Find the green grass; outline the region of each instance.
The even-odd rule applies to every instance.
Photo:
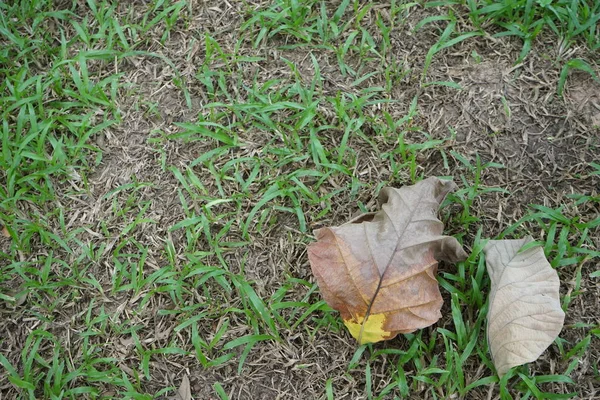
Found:
[[[50,0],[0,4],[0,105],[2,149],[0,160],[0,221],[10,233],[10,244],[0,254],[0,310],[10,310],[11,326],[21,341],[0,337],[0,381],[14,397],[36,399],[120,398],[149,399],[175,395],[176,388],[155,380],[159,365],[184,365],[193,373],[211,371],[217,376],[228,367],[243,377],[265,345],[286,350],[291,337],[297,347],[348,336],[336,313],[321,299],[314,281],[298,272],[314,227],[342,222],[354,212],[374,209],[372,200],[383,186],[415,183],[427,175],[426,159],[436,159],[440,173],[454,178],[461,188],[445,202],[442,218],[454,235],[471,248],[470,258],[438,276],[447,303],[448,317],[430,329],[403,336],[390,344],[358,347],[340,369],[326,369],[327,378],[315,383],[325,399],[341,397],[348,381],[360,386],[366,398],[381,399],[426,392],[433,398],[469,395],[492,386],[502,398],[548,398],[552,383],[561,383],[574,395],[556,395],[552,398],[572,398],[581,390],[571,379],[580,359],[600,338],[600,326],[582,320],[567,327],[555,344],[558,353],[556,375],[538,375],[527,366],[518,367],[501,381],[495,375],[484,336],[489,284],[481,251],[490,233],[484,231],[480,202],[488,196],[512,196],[505,188],[487,185],[487,178],[506,167],[452,149],[457,134],[450,127],[445,137],[427,131],[419,104],[421,90],[431,85],[460,89],[454,82],[425,82],[426,73],[440,53],[483,33],[491,22],[524,41],[523,57],[535,46],[533,39],[549,28],[570,46],[578,40],[597,50],[599,37],[589,21],[597,21],[599,10],[580,2],[507,2],[494,6],[482,2],[440,3],[458,11],[433,16],[417,24],[415,34],[433,24],[445,24],[416,72],[394,55],[394,33],[420,5],[393,0],[384,11],[360,1],[275,0],[258,10],[242,9],[241,34],[235,47],[227,47],[215,32],[194,32],[202,53],[193,76],[184,79],[182,66],[150,47],[167,44],[177,29],[192,23],[191,2],[154,1],[137,9],[121,9],[110,1],[75,3],[58,10]],[[106,156],[94,143],[95,135],[124,123],[119,105],[124,92],[136,96],[138,88],[124,85],[127,59],[143,56],[173,70],[172,82],[191,108],[194,90],[201,90],[207,101],[189,120],[176,122],[177,131],[152,131],[146,143],[156,154],[155,165],[173,181],[178,220],[165,228],[155,213],[157,182],[137,180],[111,187],[92,200],[90,177]],[[592,210],[600,201],[594,194],[576,194],[556,208],[533,203],[520,220],[495,232],[499,238],[533,233],[570,290],[561,297],[566,311],[579,301],[585,281],[599,277],[588,265],[600,255],[593,243],[600,219],[580,210]],[[265,48],[308,52],[304,65],[283,57],[277,60],[279,76],[264,76],[260,68],[269,59]],[[412,78],[420,91],[402,106],[394,95],[394,88]],[[252,246],[290,249],[286,259],[257,260]],[[570,69],[594,71],[586,60],[565,60],[558,88],[562,92]],[[77,207],[98,200],[105,211],[100,221],[78,222],[89,209]],[[185,165],[173,161],[170,147],[200,149]],[[224,378],[211,384],[216,397],[234,398]],[[466,6],[474,31],[462,33],[457,12]],[[581,179],[595,179],[600,167],[592,162]],[[271,261],[276,279],[255,272]],[[344,84],[330,89],[331,66]],[[299,360],[294,369],[310,368],[315,360]],[[161,230],[160,241],[149,241],[150,232]],[[571,333],[583,332],[579,343],[571,341]],[[151,110],[143,118],[159,118],[160,112]]]
[[[499,1],[485,0],[444,0],[426,2],[425,7],[448,7],[448,14],[426,18],[418,26],[428,22],[444,20],[450,21],[440,39],[429,51],[424,75],[433,55],[441,49],[454,45],[470,37],[482,34],[488,27],[493,27],[497,32],[493,33],[493,37],[511,36],[520,39],[523,45],[515,64],[523,62],[532,49],[537,37],[550,35],[558,40],[559,47],[554,62],[563,66],[557,89],[558,96],[562,96],[568,72],[573,69],[585,71],[598,81],[594,67],[584,60],[569,57],[569,48],[582,44],[593,52],[600,49],[600,3],[594,1],[584,0],[569,1],[565,0],[554,1],[550,0],[503,0]],[[467,32],[448,40],[454,30],[455,16],[458,7],[467,7],[470,20],[476,30],[472,32]]]
[[[433,1],[428,3],[427,7],[446,6],[453,7],[460,5],[468,8],[470,21],[478,28],[484,28],[492,23],[502,30],[494,34],[496,37],[513,36],[520,38],[523,42],[523,47],[518,62],[522,61],[525,56],[529,53],[537,36],[543,34],[554,33],[560,40],[562,53],[578,41],[585,43],[591,50],[597,50],[600,46],[600,31],[598,31],[598,23],[600,19],[600,5],[596,2],[584,0],[569,1],[563,0],[556,1],[544,0],[507,0],[497,1],[485,0],[481,1],[473,0],[460,1],[449,0],[445,1]]]

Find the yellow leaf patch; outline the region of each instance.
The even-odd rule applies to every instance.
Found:
[[[359,341],[360,345],[368,343],[373,343],[389,339],[392,333],[383,329],[383,326],[386,320],[385,313],[370,315],[364,325],[364,330],[362,327],[364,318],[360,316],[358,321],[351,320],[344,320],[344,323],[354,338]],[[362,330],[362,336],[361,333],[361,328]]]

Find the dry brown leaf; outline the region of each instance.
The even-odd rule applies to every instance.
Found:
[[[324,298],[330,306],[340,312],[345,324],[351,333],[361,344],[390,339],[401,333],[408,333],[431,325],[441,317],[440,310],[443,302],[435,275],[437,270],[437,260],[460,261],[468,257],[455,238],[442,235],[443,224],[437,217],[438,208],[446,195],[456,187],[454,182],[430,178],[411,186],[406,186],[399,189],[387,188],[382,189],[379,199],[381,210],[375,213],[364,214],[339,227],[329,227],[314,231],[318,241],[308,246],[308,253],[311,267]]]
[[[488,316],[487,336],[493,361],[500,378],[512,367],[536,360],[554,340],[561,331],[565,316],[560,304],[559,289],[559,276],[546,259],[542,247],[533,247],[519,253],[520,249],[526,244],[534,240],[530,237],[518,240],[490,240],[484,249],[488,273],[491,279],[490,305]]]
[[[187,375],[183,375],[182,381],[178,390],[178,394],[180,398],[180,400],[192,400],[191,387],[189,379]]]
[[[2,226],[2,235],[5,237],[9,238],[10,236],[10,234],[6,226]]]

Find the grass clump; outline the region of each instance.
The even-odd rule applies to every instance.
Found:
[[[421,21],[420,25],[425,23],[442,19],[454,20],[455,11],[451,10],[453,6],[460,5],[467,7],[469,18],[477,31],[465,33],[445,43],[443,38],[430,49],[427,61],[427,67],[436,52],[469,37],[481,34],[492,25],[500,29],[493,37],[513,36],[522,40],[523,46],[515,64],[522,62],[531,51],[535,39],[539,36],[551,32],[558,38],[558,44],[556,62],[564,62],[557,88],[558,95],[562,96],[569,71],[576,69],[588,73],[598,82],[598,78],[593,65],[582,59],[569,57],[570,50],[576,43],[583,43],[593,54],[600,49],[600,3],[595,1],[581,0],[570,1],[566,0],[504,0],[500,1],[484,0],[450,0],[427,2],[426,7],[452,7],[446,16],[433,16]],[[451,21],[446,31],[451,30]]]
[[[516,0],[495,1],[486,0],[482,1],[467,1],[466,4],[469,8],[469,15],[476,26],[491,22],[505,30],[494,36],[515,36],[521,38],[524,44],[519,60],[523,59],[531,49],[532,41],[545,29],[549,29],[561,39],[561,50],[564,51],[578,40],[582,41],[593,51],[600,48],[600,32],[598,25],[600,18],[600,4],[594,1],[582,0],[569,1],[563,0],[554,1],[550,0]]]
[[[499,1],[487,0],[449,0],[427,2],[426,7],[452,6],[459,5],[467,7],[470,20],[477,28],[484,29],[492,24],[497,26],[504,30],[494,34],[495,37],[514,36],[523,40],[523,46],[518,62],[522,61],[531,50],[534,39],[546,29],[554,33],[560,40],[560,49],[562,53],[579,40],[587,45],[590,50],[594,51],[600,48],[600,30],[598,26],[600,19],[600,4],[594,1],[584,0],[576,0],[572,1],[564,0],[503,0]]]

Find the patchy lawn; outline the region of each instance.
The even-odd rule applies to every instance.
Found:
[[[419,399],[600,398],[600,109],[598,5],[573,1],[568,19],[580,12],[585,18],[571,25],[555,22],[534,35],[538,15],[552,15],[546,5],[476,12],[451,0],[433,3],[289,0],[67,2],[40,0],[0,4],[0,100],[2,153],[0,157],[0,366],[0,398],[144,399],[163,398],[200,399]],[[378,344],[358,346],[338,317],[323,301],[310,270],[306,250],[315,228],[340,224],[361,212],[375,210],[380,188],[410,184],[429,176],[450,177],[460,186],[444,203],[439,218],[472,255],[459,265],[440,264],[438,277],[444,299],[443,318],[431,327]],[[501,383],[491,363],[485,332],[489,287],[482,251],[483,238],[517,238],[529,234],[542,243],[547,257],[560,276],[565,325],[557,341],[534,363],[517,368]],[[525,12],[526,27],[506,20],[511,13]]]

